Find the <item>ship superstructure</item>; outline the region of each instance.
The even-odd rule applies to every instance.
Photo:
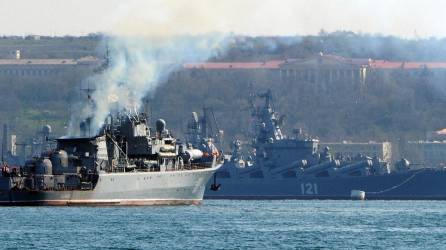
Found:
[[[86,136],[90,120],[88,119],[81,124],[82,137],[64,137],[57,139],[57,147],[40,155],[26,162],[25,166],[12,170],[3,165],[0,181],[0,204],[7,205],[141,205],[164,204],[196,204],[201,202],[206,183],[213,174],[222,165],[222,158],[217,154],[213,153],[215,149],[205,148],[197,149],[178,140],[167,130],[165,120],[157,119],[155,129],[149,128],[148,117],[144,114],[121,112],[107,118],[99,134],[95,136]]]

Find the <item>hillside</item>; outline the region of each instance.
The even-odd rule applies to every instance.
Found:
[[[203,105],[212,107],[228,141],[235,136],[242,138],[249,130],[250,119],[247,99],[251,91],[250,83],[256,92],[271,88],[275,97],[277,111],[286,115],[285,131],[289,133],[294,127],[303,127],[307,132],[324,140],[390,140],[394,142],[404,141],[408,139],[422,139],[427,131],[446,127],[446,117],[444,83],[444,77],[422,77],[409,75],[402,73],[395,73],[387,77],[375,79],[368,83],[361,96],[356,95],[355,91],[340,83],[326,92],[321,92],[303,83],[290,85],[276,82],[265,83],[256,80],[256,74],[246,78],[215,77],[211,78],[199,78],[195,77],[171,78],[158,89],[151,99],[152,110],[155,118],[163,117],[177,134],[181,134],[192,111],[200,111]],[[377,35],[365,35],[348,32],[322,33],[317,36],[275,37],[236,37],[226,53],[212,59],[216,61],[247,61],[271,59],[305,57],[322,51],[328,53],[351,57],[397,60],[446,61],[445,41],[441,39],[407,40],[394,37],[385,37]],[[0,79],[0,122],[9,124],[22,137],[28,136],[44,123],[52,123],[57,133],[63,134],[69,117],[71,104],[81,98],[80,90],[82,82],[88,76],[80,72],[69,75],[45,78],[38,80],[12,77]],[[41,40],[3,37],[0,41],[0,58],[10,58],[12,51],[19,48],[28,58],[78,58],[89,55],[100,57],[104,55],[105,47],[100,35],[87,37],[39,38]]]

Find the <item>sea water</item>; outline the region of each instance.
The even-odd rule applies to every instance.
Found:
[[[265,201],[205,200],[202,205],[196,206],[106,207],[1,207],[0,248],[41,249],[206,249],[399,249],[446,249],[446,202],[442,201],[317,201],[283,200]]]

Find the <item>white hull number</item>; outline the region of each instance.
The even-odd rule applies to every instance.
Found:
[[[318,187],[316,183],[301,183],[301,191],[302,195],[314,195],[318,194]]]

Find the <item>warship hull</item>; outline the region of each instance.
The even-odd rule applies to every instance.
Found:
[[[194,170],[158,172],[113,173],[109,173],[99,174],[99,178],[97,184],[93,190],[76,190],[54,191],[49,190],[41,191],[29,191],[17,190],[2,191],[0,194],[0,205],[15,206],[49,205],[49,206],[86,205],[122,205],[126,206],[141,205],[177,205],[200,204],[202,201],[206,183],[219,166],[211,168],[198,170]],[[0,178],[0,185],[2,185],[4,190],[10,182],[9,178]]]
[[[424,169],[419,170],[413,170],[402,173],[394,173],[383,175],[360,176],[356,177],[312,178],[230,178],[217,178],[216,183],[220,184],[219,191],[212,191],[209,186],[214,183],[213,179],[208,183],[204,198],[207,199],[320,199],[351,199],[351,190],[358,190],[365,191],[365,199],[394,200],[446,200],[446,170]]]

